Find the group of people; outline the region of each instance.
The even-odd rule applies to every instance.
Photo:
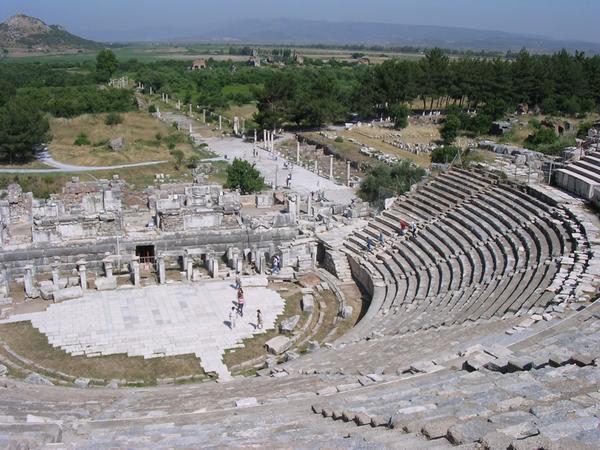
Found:
[[[368,252],[372,252],[374,247],[374,243],[371,237],[367,237],[366,243]],[[417,227],[414,221],[409,226],[409,231],[412,236],[416,236],[417,232]],[[385,239],[384,235],[382,231],[379,232],[378,241],[380,246],[385,246]],[[404,223],[401,223],[400,236],[404,236],[406,232]]]
[[[234,329],[236,325],[237,316],[244,317],[244,311],[245,301],[241,278],[238,273],[236,277],[236,281],[235,288],[237,291],[237,297],[236,306],[232,307],[229,313],[229,319],[230,329]],[[261,310],[257,308],[256,313],[256,329],[263,329],[263,319]]]

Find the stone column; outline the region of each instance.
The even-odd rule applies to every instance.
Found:
[[[297,141],[296,152],[296,164],[299,164],[300,162],[300,143],[301,142]]]
[[[318,169],[318,159],[315,159],[314,162],[314,173],[318,175],[319,174]]]
[[[215,257],[214,256],[211,260],[211,274],[212,278],[217,278],[219,273],[219,263],[217,258]]]
[[[308,194],[307,203],[307,214],[310,216],[312,216],[312,194],[310,193]]]
[[[332,180],[333,180],[333,155],[330,155],[329,173],[329,179]]]
[[[245,119],[243,116],[241,119],[241,131],[243,135],[245,132]]]
[[[193,276],[193,265],[194,261],[193,258],[189,257],[186,264],[186,270],[185,268],[186,274],[186,279],[188,280],[192,280]]]
[[[265,274],[266,268],[266,259],[264,253],[261,253],[259,259],[259,273],[261,274]]]
[[[156,112],[157,118],[161,119],[159,118],[161,118],[161,114],[158,105],[156,108]]]
[[[350,161],[347,161],[347,186],[350,187],[351,183],[351,165]]]
[[[153,95],[153,89],[151,85],[149,89],[149,94],[152,95]]]
[[[107,258],[103,260],[105,275],[107,279],[112,279],[113,277],[113,264],[112,260]]]
[[[131,262],[131,269],[132,281],[135,287],[139,287],[140,285],[140,272],[139,257],[137,256],[133,256]]]
[[[203,124],[206,124],[206,109],[203,109]]]
[[[263,129],[263,138],[264,146],[265,150],[268,150],[267,139],[267,131]]]
[[[189,115],[192,116],[192,104],[187,105],[189,106],[188,111],[189,109]]]
[[[59,265],[56,259],[52,265],[52,276],[53,284],[55,288],[59,288],[60,280],[60,276]]]
[[[24,284],[25,292],[28,297],[32,297],[35,296],[34,291],[35,291],[33,279],[33,266],[31,265],[27,265],[24,267],[25,271],[24,280]]]
[[[158,255],[156,258],[157,261],[158,277],[159,284],[165,284],[166,282],[166,271],[164,257],[163,255]]]
[[[254,144],[258,143],[257,142],[257,131],[258,130],[254,129]]]
[[[86,265],[86,261],[84,260],[80,260],[75,264],[77,264],[80,282],[80,286],[84,294],[87,289],[87,284]]]
[[[193,132],[193,128],[191,122],[189,125],[189,133],[191,136]]]
[[[219,115],[219,128],[217,129],[222,130],[222,117],[223,116]]]
[[[311,243],[310,246],[311,257],[312,267],[314,269],[316,268],[317,256],[317,251],[318,247],[317,243]]]

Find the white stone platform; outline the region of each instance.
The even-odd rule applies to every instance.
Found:
[[[130,356],[142,356],[146,358],[190,354],[196,354],[205,372],[217,372],[221,381],[229,379],[230,375],[222,361],[223,351],[240,346],[243,339],[273,328],[277,316],[283,312],[285,302],[276,292],[264,287],[245,287],[244,318],[238,316],[234,330],[229,327],[229,312],[237,299],[236,291],[229,281],[211,281],[204,283],[178,284],[88,293],[84,298],[51,305],[46,311],[36,313],[16,315],[0,323],[31,321],[32,325],[46,335],[51,345],[58,347],[73,355],[99,356],[125,353]],[[264,327],[262,331],[255,329],[257,308],[262,310]]]

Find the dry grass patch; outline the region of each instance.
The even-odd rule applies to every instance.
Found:
[[[145,384],[155,384],[158,378],[170,378],[193,375],[204,375],[198,359],[192,355],[147,359],[140,357],[129,357],[125,355],[117,355],[89,358],[85,356],[72,356],[60,349],[52,347],[45,336],[36,329],[28,322],[0,325],[0,338],[17,354],[32,361],[37,364],[50,370],[62,372],[75,377],[82,377],[108,380],[113,379],[143,380]],[[0,351],[6,354],[5,350],[0,347]]]
[[[50,153],[56,160],[70,164],[86,166],[99,166],[116,165],[170,159],[168,144],[172,143],[187,156],[192,155],[192,147],[185,134],[145,113],[137,112],[120,114],[123,120],[120,124],[112,126],[105,125],[106,114],[90,115],[84,115],[71,119],[64,119],[54,118],[50,122],[53,139],[49,146]],[[125,144],[124,149],[120,151],[113,151],[107,146],[108,141],[122,136]],[[73,145],[81,133],[86,135],[89,145]]]
[[[300,330],[308,317],[308,314],[303,313],[301,309],[300,302],[302,295],[298,286],[291,283],[286,283],[283,285],[277,285],[277,288],[286,287],[288,291],[279,291],[279,294],[286,300],[284,311],[277,319],[274,329],[270,329],[265,333],[253,336],[243,340],[244,347],[239,349],[227,350],[223,358],[224,363],[230,368],[250,360],[266,355],[265,344],[268,340],[280,334],[278,330],[281,321],[295,315],[300,315],[300,320],[295,329]],[[244,314],[251,314],[254,319],[256,310],[248,310]]]

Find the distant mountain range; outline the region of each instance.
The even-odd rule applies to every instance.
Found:
[[[563,49],[584,51],[588,53],[600,53],[600,43],[560,40],[544,37],[495,31],[481,30],[452,27],[361,22],[333,22],[291,19],[261,20],[238,21],[210,28],[176,39],[182,41],[224,41],[244,43],[301,44],[338,44],[347,45],[354,44],[392,46],[411,46],[424,48],[437,47],[462,50],[517,51],[523,47],[535,52],[550,52]]]
[[[553,52],[562,49],[584,51],[589,54],[600,54],[600,44],[580,41],[560,40],[544,37],[495,31],[438,26],[415,25],[363,22],[333,22],[284,18],[280,19],[256,19],[204,24],[201,28],[169,27],[136,29],[132,28],[107,31],[85,32],[88,36],[107,42],[170,42],[187,43],[204,42],[244,44],[307,45],[321,44],[330,45],[401,46],[424,48],[438,47],[459,50],[490,51],[517,51],[524,47],[533,52]],[[21,49],[28,51],[47,51],[98,50],[106,45],[70,33],[58,25],[47,25],[41,19],[19,14],[0,24],[0,47],[12,50]]]
[[[58,25],[48,25],[41,20],[36,18],[20,14],[9,18],[6,22],[0,23],[0,47],[15,51],[21,50],[34,51],[54,51],[77,50],[94,50],[103,48],[102,44],[82,38],[70,33],[65,29]]]

